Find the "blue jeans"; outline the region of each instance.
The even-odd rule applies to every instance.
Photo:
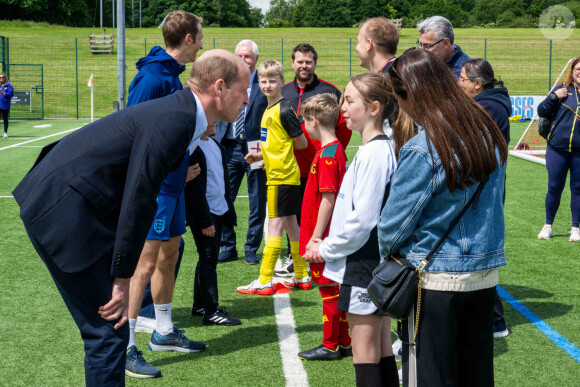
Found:
[[[234,140],[224,140],[223,144],[225,148],[225,152],[230,180],[232,199],[235,201],[244,176],[247,175],[247,182],[250,210],[246,240],[244,247],[246,253],[251,253],[255,254],[259,248],[263,237],[263,230],[266,211],[266,172],[260,169],[252,170],[244,158],[248,151],[246,142],[239,143]],[[233,228],[224,226],[221,242],[221,251],[230,255],[237,256],[236,243],[236,234]]]
[[[580,219],[580,152],[564,152],[558,151],[548,148],[546,151],[546,165],[548,172],[548,191],[545,198],[546,220],[546,224],[552,224],[560,204],[561,195],[565,186],[568,171],[570,171],[571,208],[572,218],[572,227],[579,227]]]

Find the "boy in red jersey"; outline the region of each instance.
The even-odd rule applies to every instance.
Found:
[[[346,156],[343,148],[335,133],[335,124],[338,118],[339,110],[335,94],[325,93],[311,97],[302,104],[301,112],[306,130],[311,139],[320,141],[321,146],[317,151],[312,163],[304,194],[302,206],[302,216],[300,234],[300,254],[304,254],[308,245],[313,238],[323,239],[327,236],[334,205],[343,177],[346,172]],[[345,313],[337,310],[337,303],[339,292],[339,284],[323,276],[324,263],[310,262],[310,269],[312,280],[318,284],[323,301],[323,338],[322,345],[307,351],[300,352],[298,356],[304,360],[335,360],[350,354],[350,338]]]

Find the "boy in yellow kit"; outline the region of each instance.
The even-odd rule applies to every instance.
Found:
[[[292,256],[296,258],[294,262],[295,273],[293,278],[285,282],[286,286],[304,289],[312,288],[304,260],[299,254],[299,245],[300,231],[296,216],[300,209],[300,171],[293,152],[293,148],[302,149],[307,148],[307,140],[304,135],[297,117],[289,103],[282,97],[281,90],[284,82],[282,65],[276,61],[265,61],[258,67],[259,87],[268,100],[268,106],[265,111],[261,123],[261,153],[251,152],[245,158],[250,164],[263,158],[267,177],[268,225],[268,235],[258,278],[248,285],[236,288],[239,293],[246,294],[273,295],[274,291],[272,281],[275,265],[282,248],[282,231],[286,230],[289,237]]]

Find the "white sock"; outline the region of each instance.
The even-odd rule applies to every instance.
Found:
[[[156,330],[158,334],[163,335],[167,335],[173,331],[173,326],[171,314],[171,303],[167,304],[154,304],[155,313],[156,321]]]
[[[136,345],[135,338],[135,331],[137,320],[135,319],[129,319],[128,321],[130,333],[129,337],[129,341],[127,349],[129,349],[131,346]]]

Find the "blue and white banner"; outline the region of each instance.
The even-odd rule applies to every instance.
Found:
[[[532,119],[537,113],[538,105],[546,98],[545,94],[544,96],[510,96],[512,107],[512,116],[521,115],[523,119]]]

